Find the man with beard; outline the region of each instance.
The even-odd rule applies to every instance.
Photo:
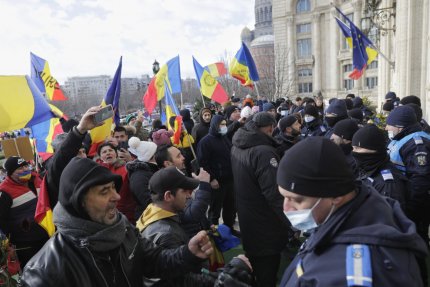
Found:
[[[403,210],[404,209],[407,190],[407,178],[391,163],[386,150],[386,139],[383,131],[374,125],[367,125],[356,132],[352,139],[352,144],[353,150],[352,154],[358,166],[361,180],[365,183],[375,188],[380,194],[398,200]]]
[[[301,125],[297,119],[294,115],[289,115],[281,119],[278,123],[278,127],[280,131],[278,135],[275,136],[275,140],[277,140],[280,145],[276,148],[281,159],[284,153],[296,143],[299,139],[300,133],[300,129]]]
[[[283,200],[277,189],[276,182],[276,175],[279,159],[276,149],[276,142],[271,136],[276,122],[272,115],[266,112],[260,112],[253,116],[252,120],[248,121],[243,128],[239,129],[233,138],[233,146],[231,154],[239,222],[244,250],[252,265],[256,276],[257,286],[271,287],[276,285],[276,277],[280,262],[282,251],[288,242],[289,234],[289,223],[282,211],[282,204]]]
[[[359,177],[359,173],[358,169],[357,164],[351,153],[353,148],[352,147],[352,138],[355,133],[358,129],[358,126],[355,120],[349,119],[345,119],[336,123],[333,129],[333,132],[330,138],[331,142],[332,141],[341,148],[345,156],[347,161],[351,168],[356,179]]]
[[[347,108],[344,100],[334,99],[327,109],[325,113],[325,121],[327,124],[328,129],[326,133],[325,132],[325,137],[330,139],[331,136],[333,132],[333,129],[336,123],[341,120],[344,119],[348,118],[347,112]]]
[[[319,114],[317,107],[316,107],[312,105],[307,105],[304,109],[304,125],[301,132],[303,138],[314,136],[324,136],[327,130],[326,129],[322,123]]]
[[[192,137],[193,137],[195,141],[195,145],[197,146],[198,142],[205,136],[207,135],[209,131],[210,123],[212,116],[211,110],[208,108],[203,108],[200,110],[199,117],[199,123],[194,126],[192,130]]]

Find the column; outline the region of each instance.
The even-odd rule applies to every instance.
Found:
[[[295,62],[296,48],[296,44],[294,41],[294,35],[295,31],[294,26],[294,20],[293,16],[290,16],[286,18],[287,24],[287,47],[288,59],[287,66],[288,74],[286,78],[287,78],[289,82],[295,82],[296,76]],[[293,85],[291,91],[292,93],[296,93],[297,89],[296,85]],[[288,85],[290,83],[285,83]]]
[[[340,48],[339,43],[339,28],[334,17],[338,15],[336,11],[333,7],[330,12],[330,33],[329,37],[330,37],[329,43],[330,63],[329,67],[327,67],[329,70],[330,81],[329,82],[329,88],[331,92],[336,93],[340,89],[339,85],[340,81],[339,66],[338,59],[337,59]]]
[[[320,18],[321,14],[320,13],[316,13],[312,15],[312,51],[314,63],[313,79],[313,89],[315,92],[321,90],[321,50],[320,27]]]

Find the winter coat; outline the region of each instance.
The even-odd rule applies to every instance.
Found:
[[[363,268],[371,268],[372,286],[422,286],[420,272],[416,260],[416,256],[423,257],[427,255],[427,249],[423,240],[417,235],[414,224],[405,216],[397,202],[389,198],[384,198],[376,192],[363,185],[362,189],[358,191],[356,197],[341,207],[332,214],[328,221],[321,225],[317,229],[304,244],[285,272],[280,286],[308,286],[312,287],[323,286],[340,287],[353,285],[347,284],[347,276],[366,276],[356,271],[360,268],[359,262],[355,264],[355,268],[348,272],[347,261],[362,260]],[[368,245],[370,252],[369,260],[358,251],[347,257],[347,250],[358,244]],[[351,281],[353,277],[349,277]]]
[[[153,163],[143,162],[138,160],[134,160],[134,161],[127,163],[126,167],[128,172],[130,189],[136,201],[136,207],[135,218],[139,218],[147,206],[152,202],[150,193],[149,188],[149,181],[152,176],[158,169],[157,165]]]
[[[233,175],[232,171],[230,151],[232,146],[231,142],[226,135],[221,135],[218,130],[220,122],[224,120],[222,116],[216,115],[212,118],[208,136],[207,134],[199,143],[197,150],[197,156],[200,166],[204,168],[211,176],[211,180],[216,179],[219,181],[223,181],[232,179]]]
[[[126,167],[122,161],[118,160],[113,164],[109,164],[99,163],[103,166],[106,167],[113,173],[120,175],[122,178],[122,184],[121,189],[119,193],[121,197],[118,203],[117,207],[120,212],[124,214],[133,225],[136,219],[135,216],[136,202],[132,192],[131,192],[129,184],[129,178],[128,173]]]
[[[194,126],[194,122],[191,118],[191,115],[189,110],[187,109],[184,109],[180,110],[180,115],[182,116],[182,120],[188,133],[192,133],[191,132]]]
[[[209,110],[206,108],[202,108],[199,114],[199,123],[194,126],[192,130],[192,137],[194,138],[196,145],[197,145],[202,138],[208,134],[210,126],[210,122],[206,123],[203,119],[203,112]]]
[[[26,266],[21,279],[22,286],[41,287],[57,286],[66,287],[79,287],[109,286],[98,264],[105,263],[110,264],[114,271],[122,270],[122,274],[116,274],[126,280],[128,286],[141,286],[145,277],[164,277],[181,275],[190,270],[195,270],[196,266],[200,266],[201,260],[191,254],[187,246],[182,246],[178,249],[168,250],[155,246],[149,241],[140,237],[137,230],[129,224],[125,230],[126,234],[123,244],[119,248],[119,259],[114,261],[111,257],[111,252],[91,252],[85,239],[74,239],[66,234],[56,233]],[[120,265],[115,267],[115,262]]]
[[[275,148],[276,144],[273,138],[260,132],[253,121],[249,121],[245,126],[237,131],[233,138],[233,147],[231,153],[233,171],[236,196],[236,203],[239,222],[244,250],[251,256],[263,256],[279,254],[286,245],[288,241],[289,227],[289,222],[283,212],[283,198],[279,192],[276,180],[276,174],[279,161],[279,157]]]

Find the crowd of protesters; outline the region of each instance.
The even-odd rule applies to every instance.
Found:
[[[115,127],[111,136],[97,146],[95,154],[88,154],[91,144],[88,133],[98,125],[92,120],[101,107],[91,107],[79,121],[71,120],[63,123],[64,132],[53,141],[54,154],[42,163],[34,164],[16,156],[7,158],[4,165],[5,176],[0,185],[0,229],[16,248],[22,271],[21,286],[276,286],[278,281],[283,286],[428,286],[426,261],[428,256],[430,212],[430,127],[423,118],[420,99],[415,96],[398,97],[390,91],[380,113],[376,113],[359,97],[352,94],[325,102],[322,96],[277,100],[271,103],[263,97],[255,99],[248,95],[242,99],[235,97],[221,107],[212,104],[192,113],[186,109],[179,111],[183,124],[178,136],[176,115],[165,123],[154,119],[151,131],[143,128],[143,115],[140,111],[127,117],[125,125]],[[225,240],[240,238],[246,256],[240,255],[224,265],[213,258],[220,246],[213,237],[221,223],[230,231]],[[41,191],[46,191],[57,231],[51,238],[33,218]],[[280,279],[278,275],[284,252],[302,244]]]

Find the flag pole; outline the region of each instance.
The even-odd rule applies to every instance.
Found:
[[[260,96],[257,84],[257,82],[253,82],[255,83],[256,92],[257,92],[258,99],[260,99]]]
[[[206,107],[204,97],[201,91],[202,90],[199,90],[201,95],[203,106],[205,109]]]
[[[180,97],[181,105],[181,109],[183,109],[183,94],[181,91]]]
[[[374,43],[370,41],[372,45],[370,46],[373,48],[377,51],[380,56],[390,64],[390,65],[394,70],[395,65],[396,64],[392,61],[383,53],[381,51]],[[345,25],[347,26],[344,21],[341,20],[341,19],[336,16],[333,17],[335,18],[341,22]],[[338,8],[332,3],[330,4],[336,8]]]

